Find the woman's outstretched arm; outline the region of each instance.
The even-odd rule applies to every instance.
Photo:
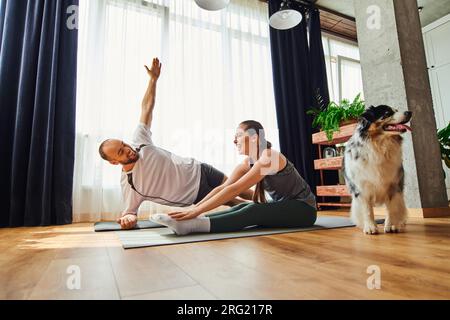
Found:
[[[232,184],[237,181],[243,176],[250,170],[248,160],[245,160],[243,164],[238,165],[233,171],[230,177],[221,185],[215,188],[204,198],[194,207],[197,207],[204,203],[218,193],[228,186]],[[252,191],[250,190],[246,190],[245,192],[239,195],[245,199],[252,200],[250,199],[252,198],[248,199],[248,197]]]
[[[267,173],[267,168],[271,166],[271,162],[267,155],[263,154],[261,157],[248,172],[235,182],[227,186],[212,197],[200,205],[190,210],[183,212],[175,212],[168,215],[177,220],[186,220],[194,218],[201,214],[216,208],[230,201],[262,180]]]

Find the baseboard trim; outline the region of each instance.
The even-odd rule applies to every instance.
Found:
[[[450,217],[450,207],[439,207],[437,208],[408,208],[408,215],[409,217],[420,218],[431,218],[446,217]],[[375,215],[379,215],[384,216],[386,215],[386,208],[381,207],[379,208],[374,208],[374,211]]]

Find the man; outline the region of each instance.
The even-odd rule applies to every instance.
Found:
[[[142,104],[142,110],[139,124],[134,133],[132,146],[116,139],[108,139],[100,145],[99,152],[102,158],[114,165],[122,165],[121,187],[127,206],[121,217],[117,221],[124,230],[134,228],[137,222],[137,213],[142,201],[149,200],[160,204],[181,207],[197,204],[206,199],[208,194],[215,189],[220,189],[220,186],[226,182],[227,178],[223,173],[209,165],[190,158],[182,158],[154,145],[150,128],[152,124],[157,82],[160,75],[162,66],[158,58],[154,58],[151,69],[145,66],[150,79]],[[253,193],[251,189],[239,196],[251,200]],[[235,205],[243,201],[236,199],[227,205]],[[215,190],[208,198],[219,191]]]

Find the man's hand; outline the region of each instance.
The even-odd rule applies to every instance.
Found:
[[[120,224],[122,229],[126,230],[131,229],[135,227],[137,223],[137,216],[133,214],[128,214],[118,219],[117,220],[116,222]]]
[[[158,80],[161,72],[162,65],[159,60],[158,58],[154,58],[152,63],[151,70],[146,64],[145,67],[149,76],[154,80]]]

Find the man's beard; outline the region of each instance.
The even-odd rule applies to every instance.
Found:
[[[127,161],[120,163],[123,165],[127,165],[135,163],[139,160],[140,156],[139,153],[134,150],[133,149],[134,153],[135,151],[136,157],[135,159],[128,159]]]

